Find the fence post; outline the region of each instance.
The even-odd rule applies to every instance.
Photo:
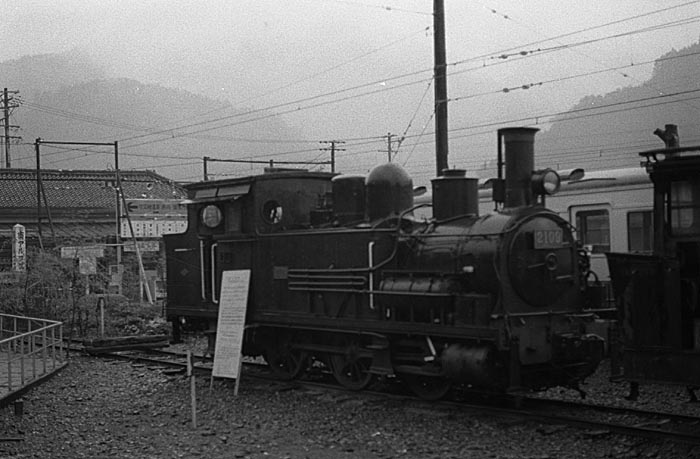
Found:
[[[7,349],[8,359],[8,389],[11,393],[12,389],[12,358],[11,347],[9,344]]]
[[[61,323],[59,326],[58,324],[59,334],[59,358],[66,359],[67,361],[67,353],[68,352],[64,353],[63,331],[63,327]],[[55,358],[54,360],[54,368],[55,366]]]
[[[25,351],[24,339],[23,337],[20,341],[20,385],[24,387],[25,381]]]
[[[47,366],[46,362],[47,356],[47,344],[46,346],[47,341],[46,330],[45,327],[42,333],[42,338],[44,342],[44,345],[42,351],[43,374],[45,374],[47,370],[46,368]]]
[[[30,354],[32,358],[31,360],[32,364],[32,379],[36,379],[37,375],[36,374],[36,360],[35,356],[36,348],[35,343],[36,339],[36,335],[32,334],[30,337],[31,341],[30,342]]]

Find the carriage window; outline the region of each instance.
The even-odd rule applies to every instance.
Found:
[[[685,181],[680,181],[671,183],[671,191],[669,207],[670,213],[672,231],[674,235],[690,235],[700,233],[700,209],[694,197],[700,196],[700,183]]]
[[[629,212],[627,216],[628,248],[629,252],[635,252],[650,253],[652,250],[653,236],[653,220],[651,211],[636,211],[634,212]]]
[[[580,211],[576,213],[576,224],[578,236],[582,244],[592,246],[593,253],[602,253],[610,250],[610,240],[609,217],[607,210],[591,210],[589,211]]]

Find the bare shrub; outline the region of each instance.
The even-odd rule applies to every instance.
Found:
[[[64,336],[79,339],[100,336],[104,328],[104,336],[117,336],[151,334],[169,334],[169,325],[162,317],[162,306],[145,304],[130,301],[126,296],[113,294],[93,294],[88,291],[102,292],[106,281],[103,276],[97,275],[88,276],[80,274],[76,260],[59,258],[49,251],[30,249],[27,255],[27,272],[22,274],[6,276],[0,284],[0,312],[60,321],[64,322]],[[104,302],[104,326],[101,326],[100,299]]]

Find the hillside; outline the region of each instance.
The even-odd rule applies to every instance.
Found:
[[[77,52],[31,56],[0,63],[0,87],[20,90],[22,105],[12,112],[12,124],[20,126],[21,144],[12,146],[12,167],[35,168],[34,140],[39,137],[45,140],[95,142],[119,142],[120,168],[155,169],[159,174],[178,180],[190,181],[202,179],[204,158],[269,160],[276,153],[309,149],[308,144],[292,144],[287,140],[303,137],[273,114],[261,112],[250,113],[255,107],[232,107],[228,101],[216,100],[184,91],[122,78],[112,78],[89,58]],[[651,132],[670,123],[679,125],[681,144],[700,143],[700,102],[697,98],[700,93],[700,42],[683,49],[671,51],[657,59],[651,78],[646,81],[630,80],[630,85],[610,93],[584,97],[566,113],[556,117],[537,137],[538,165],[564,169],[580,166],[590,170],[639,165],[638,151],[663,146]],[[113,149],[84,147],[80,151],[46,146],[42,147],[42,166],[49,168],[78,169],[106,169],[114,166]],[[258,172],[263,165],[248,166],[217,163],[208,168],[211,174]],[[258,139],[282,140],[278,143],[262,142]],[[202,122],[218,119],[222,121],[210,125]],[[489,170],[482,173],[489,177],[493,172]],[[209,129],[220,125],[227,126],[220,129]]]
[[[583,167],[590,170],[633,166],[639,166],[640,159],[637,153],[643,150],[663,147],[663,143],[652,132],[657,128],[662,128],[667,124],[678,124],[681,145],[700,144],[700,99],[700,79],[696,78],[700,72],[700,42],[683,49],[671,51],[657,59],[650,80],[603,95],[583,97],[568,113],[556,117],[551,127],[537,136],[538,164],[556,164],[557,168]]]
[[[156,169],[159,174],[178,180],[199,180],[202,176],[202,158],[206,156],[225,159],[265,156],[278,151],[288,151],[296,147],[289,144],[264,144],[264,148],[245,139],[282,139],[299,138],[281,119],[271,116],[252,122],[244,122],[251,107],[236,110],[227,102],[215,100],[185,91],[127,79],[108,78],[102,70],[89,59],[77,53],[33,56],[0,63],[0,84],[11,89],[19,89],[22,104],[12,112],[11,124],[20,126],[21,144],[11,146],[11,166],[17,168],[35,168],[35,138],[52,141],[91,142],[119,142],[120,168]],[[104,169],[114,167],[114,154],[111,148],[81,147],[81,151],[69,151],[71,146],[58,148],[42,145],[42,167],[69,169]],[[219,124],[232,124],[228,127],[185,136],[183,126],[219,118],[226,118]],[[213,173],[231,171],[224,166],[217,166]],[[255,117],[260,118],[266,114],[256,113]]]

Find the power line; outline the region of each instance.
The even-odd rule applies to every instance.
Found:
[[[129,147],[133,147],[149,143],[166,140],[178,137],[183,137],[208,131],[236,125],[241,123],[227,124],[223,125],[186,133],[182,133],[175,135],[174,131],[222,121],[228,119],[250,115],[259,112],[271,110],[320,98],[331,96],[377,84],[379,82],[376,81],[340,90],[325,94],[318,95],[273,106],[218,118],[176,127],[164,129],[142,128],[121,124],[120,127],[138,130],[146,133],[142,135],[124,138],[120,142],[124,142],[148,136],[159,135],[168,135],[168,139],[159,139],[147,142],[139,143]],[[668,10],[668,8],[625,19],[586,29],[584,31],[607,26],[626,21]],[[416,75],[422,73],[429,71],[423,70],[418,72],[414,72],[387,79],[381,81],[390,81]],[[353,97],[344,98],[327,102],[328,104],[348,100],[349,98],[360,97],[377,93],[382,91],[372,91],[370,92],[357,95]],[[303,109],[315,108],[326,104],[316,104],[304,107],[299,107],[296,111]],[[255,121],[277,115],[268,115],[270,116],[259,117],[241,122],[248,122]],[[458,65],[462,63],[474,60],[480,58],[471,58],[471,59],[455,62],[449,65]],[[559,37],[571,35],[582,32],[581,30],[567,34],[561,35]],[[699,2],[689,2],[683,5],[693,4]],[[287,113],[291,113],[291,111],[286,111],[281,114]],[[470,71],[476,69],[468,69],[464,71]],[[393,87],[385,90],[397,89]],[[93,118],[93,122],[100,121]],[[463,72],[454,72],[450,75]],[[405,84],[398,87],[407,86]]]
[[[432,16],[432,12],[427,12],[415,10],[409,10],[395,7],[388,5],[383,6],[379,5],[373,5],[355,1],[345,0],[326,0],[324,1],[362,7],[376,9],[380,9],[391,12],[396,11],[396,12],[416,14],[421,15],[428,16]]]
[[[203,132],[209,130],[217,129],[222,128],[229,125],[225,125],[223,126],[218,126],[209,128],[203,131],[195,131],[195,133]],[[133,147],[147,143],[151,143],[168,139],[157,139],[150,142],[140,143],[142,144],[131,145]],[[315,104],[317,105],[312,105],[308,107],[299,108],[296,110],[312,108],[323,105],[325,104]],[[381,91],[373,91],[366,94],[362,94],[352,97],[360,97],[376,93]],[[561,79],[550,80],[550,82],[558,81],[562,81],[566,79],[573,78],[575,77],[572,77],[559,78]],[[344,97],[343,99],[331,101],[326,103],[335,103],[349,99]],[[149,135],[154,135],[159,134],[159,132],[150,132],[141,137]],[[186,133],[180,136],[174,136],[171,138],[177,137],[181,137],[190,135],[193,133]],[[304,151],[302,150],[295,152],[289,152],[285,154],[295,154]],[[323,97],[327,97],[327,95],[321,95],[313,97],[315,98]],[[218,120],[209,120],[211,121],[206,121],[206,123],[212,123]],[[342,90],[342,92],[348,91],[354,88],[347,88],[349,89]],[[245,120],[244,122],[250,122],[255,120]],[[685,5],[689,4],[698,3],[696,2],[690,2]],[[291,102],[284,105],[293,104],[295,102]],[[331,95],[338,93],[339,92],[332,92]],[[143,128],[141,129],[147,132],[147,129]],[[582,75],[576,77],[586,76],[586,74]],[[160,133],[167,132],[168,131],[160,131]],[[241,124],[239,123],[234,123],[232,125]],[[277,116],[273,114],[268,116]],[[261,140],[258,142],[266,142]],[[417,73],[415,72],[412,74],[414,75]],[[289,111],[284,113],[291,113]],[[264,119],[262,118],[255,118],[258,119]],[[366,138],[369,139],[374,139],[372,138]],[[135,156],[140,156],[138,155],[132,155]],[[647,14],[652,14],[651,12]],[[265,110],[264,108],[260,110]],[[145,154],[141,156],[146,156]],[[534,117],[529,119],[536,118]],[[596,72],[592,72],[591,74]]]
[[[499,52],[504,54],[510,52],[524,48],[534,46],[551,41],[555,41],[560,39],[603,28],[631,21],[645,17],[667,12],[671,10],[676,9],[695,4],[700,3],[700,0],[695,0],[689,2],[644,13],[634,16],[617,20],[602,24],[562,34],[541,40],[530,42],[516,47],[510,48]],[[492,54],[488,54],[460,61],[455,62],[456,65],[474,60],[480,60],[491,55]],[[486,7],[495,14],[499,14],[496,10]]]
[[[201,122],[179,127],[178,129],[185,129],[216,122],[223,121],[236,117],[282,108],[292,105],[298,105],[294,109],[290,109],[274,114],[265,115],[247,120],[210,127],[176,135],[173,134],[173,130],[167,130],[150,134],[122,139],[122,141],[132,140],[150,135],[161,134],[169,134],[172,138],[184,136],[237,125],[276,116],[336,103],[356,98],[363,97],[416,84],[426,80],[403,83],[399,85],[384,88],[363,93],[305,106],[299,106],[298,104],[336,95],[378,84],[382,82],[399,79],[427,72],[429,70],[424,70],[402,75],[388,79],[377,81],[318,95],[279,104],[269,107],[252,110],[238,115],[233,115],[212,120]],[[137,146],[162,141],[168,139],[156,139],[156,140],[139,143],[131,146]],[[472,71],[477,69],[472,68],[464,71]],[[454,72],[450,75],[463,72]],[[697,23],[697,18],[692,21]],[[456,63],[447,65],[455,65],[461,62]],[[679,25],[674,22],[674,26]]]

